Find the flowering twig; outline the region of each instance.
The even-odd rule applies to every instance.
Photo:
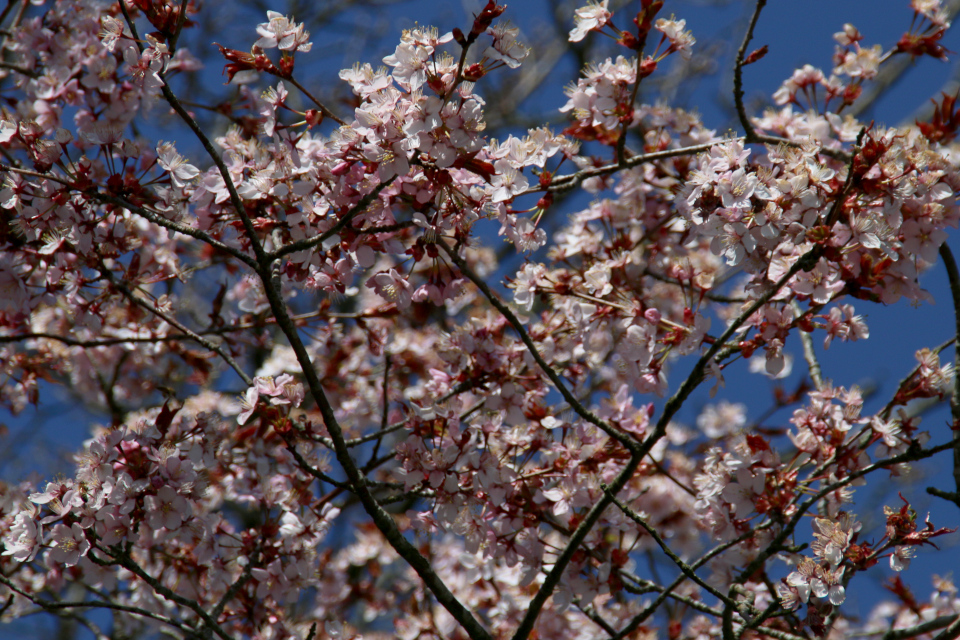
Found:
[[[197,122],[186,110],[164,79],[163,73],[158,74],[162,81],[160,88],[167,102],[190,129],[202,146],[218,170],[228,192],[231,204],[242,224],[251,243],[251,247],[259,263],[265,253],[252,221],[248,215],[227,167],[223,160]],[[120,2],[119,5],[139,51],[143,52],[143,46],[139,39],[135,25],[124,2]]]
[[[885,419],[889,418],[891,412],[893,408],[898,402],[897,398],[898,392],[908,384],[921,369],[923,363],[917,363],[910,371],[907,375],[903,377],[895,388],[890,400],[878,414]],[[947,348],[956,343],[956,338],[951,338],[931,350],[933,353],[938,354]]]
[[[211,611],[210,616],[213,620],[218,620],[228,604],[236,595],[240,590],[252,577],[252,570],[259,565],[258,551],[250,558],[239,577],[230,586]],[[213,627],[208,624],[204,629],[202,633],[205,638],[209,638],[213,632]]]
[[[743,584],[758,570],[763,566],[767,559],[781,550],[784,542],[793,532],[805,513],[820,500],[832,492],[844,487],[859,478],[879,470],[901,463],[922,460],[953,447],[952,441],[926,449],[916,446],[901,454],[877,461],[864,467],[849,472],[849,475],[822,488],[797,506],[796,512],[780,531],[757,556],[742,571],[734,581],[735,584]]]
[[[529,188],[516,194],[516,197],[547,191],[547,192],[564,191],[574,188],[588,178],[612,174],[631,167],[658,160],[697,154],[708,150],[719,142],[717,141],[675,149],[671,149],[633,156],[626,159],[623,164],[614,163],[598,167],[592,167],[583,169],[574,173],[555,177],[547,188],[539,186]]]
[[[883,94],[897,84],[900,77],[907,71],[916,67],[916,61],[914,57],[909,55],[901,55],[891,60],[887,60],[896,49],[892,49],[881,57],[887,62],[881,66],[877,75],[850,108],[845,110],[846,114],[856,117],[868,110]],[[940,5],[946,31],[952,28],[954,20],[960,11],[960,0],[948,0]],[[908,118],[907,122],[912,122],[914,118]]]
[[[757,0],[743,39],[736,55],[734,70],[734,86],[733,90],[735,106],[740,123],[745,133],[746,142],[760,142],[764,136],[759,136],[750,121],[744,105],[743,72],[744,60],[746,56],[748,47],[752,39],[754,30],[759,19],[760,14],[766,4],[766,0]]]
[[[191,330],[176,319],[151,305],[134,294],[127,285],[117,280],[112,272],[104,266],[99,273],[106,279],[131,302],[176,328],[192,340],[220,356],[237,374],[247,386],[252,385],[253,381],[231,355],[220,346],[212,342]]]
[[[413,568],[440,603],[464,628],[473,640],[489,640],[490,636],[475,617],[452,593],[427,560],[402,534],[393,519],[376,500],[367,487],[367,481],[351,457],[340,426],[333,409],[324,391],[318,375],[274,281],[272,260],[261,252],[257,257],[260,264],[259,273],[271,310],[294,352],[311,394],[319,409],[333,445],[336,457],[365,510],[392,547]]]
[[[191,610],[219,637],[223,640],[232,640],[209,613],[197,602],[179,595],[164,585],[157,579],[147,573],[140,565],[133,561],[128,552],[118,547],[112,551],[95,544],[95,548],[107,554],[114,559],[113,563],[96,558],[93,554],[87,555],[95,564],[106,566],[116,563],[131,572],[150,586],[157,594],[174,603]]]
[[[320,245],[329,238],[335,235],[352,221],[354,217],[363,212],[378,196],[380,192],[392,183],[395,178],[380,183],[369,193],[365,195],[345,214],[338,221],[334,226],[317,236],[293,242],[278,248],[267,255],[267,259],[277,259],[296,252],[309,249]]]
[[[490,635],[449,590],[445,583],[438,577],[430,564],[400,532],[392,518],[376,501],[366,486],[366,481],[350,457],[340,427],[308,354],[275,284],[273,262],[287,253],[300,250],[289,245],[271,255],[267,255],[233,182],[228,169],[194,119],[188,114],[165,82],[161,88],[167,101],[190,128],[217,167],[229,193],[231,202],[251,243],[257,263],[257,273],[261,280],[273,314],[295,353],[311,394],[318,406],[332,440],[337,458],[367,512],[388,541],[418,574],[437,599],[464,628],[473,640],[488,640]],[[334,233],[364,208],[389,182],[377,186],[364,204],[366,197],[331,230],[315,239],[315,244],[307,244],[304,248],[315,246]],[[121,8],[135,38],[135,28],[125,6],[122,2]]]
[[[228,245],[214,238],[204,231],[169,220],[154,212],[130,202],[125,199],[91,190],[85,190],[84,194],[102,202],[108,203],[121,207],[139,215],[154,224],[201,241],[236,258],[251,268],[256,268],[256,262],[253,258],[237,248]]]
[[[447,254],[462,273],[477,286],[488,300],[511,324],[534,359],[574,411],[586,421],[596,426],[620,443],[632,453],[638,451],[638,443],[630,436],[602,420],[586,408],[569,390],[561,378],[543,358],[517,316],[501,301],[485,282],[467,264],[455,249],[448,246],[441,238],[436,242]]]
[[[620,640],[629,636],[654,613],[667,598],[674,596],[673,591],[688,579],[687,575],[681,574],[652,601],[625,626],[613,640]],[[714,547],[695,562],[689,565],[691,571],[695,571],[714,558],[752,537],[759,531],[771,527],[772,523],[768,522],[742,534],[734,539]]]
[[[48,601],[40,599],[22,590],[6,577],[0,574],[0,583],[30,601],[44,611],[49,611],[90,608],[106,609],[126,612],[154,620],[170,626],[188,635],[194,632],[192,628],[172,618],[138,607],[101,600],[77,601]]]
[[[291,75],[285,76],[282,78],[290,82],[313,102],[317,106],[324,117],[329,118],[341,126],[347,126],[347,123],[323,104],[304,87]]]
[[[955,349],[953,380],[953,388],[950,402],[952,422],[951,426],[953,445],[953,472],[956,488],[956,492],[946,492],[934,487],[928,487],[927,492],[938,497],[948,500],[960,507],[960,372],[960,349]],[[960,272],[949,246],[944,242],[940,247],[939,252],[947,272],[955,314],[955,340],[960,340]]]
[[[103,193],[94,188],[89,188],[82,191],[83,195],[105,203],[112,204],[137,214],[156,225],[199,240],[240,260],[249,266],[256,268],[256,263],[252,258],[241,251],[217,240],[204,231],[166,219],[157,213],[135,204],[123,198]],[[41,173],[4,164],[0,164],[0,171],[11,172],[30,177],[53,181],[69,187],[72,183],[67,179],[45,173]]]
[[[656,530],[639,514],[625,504],[610,492],[609,487],[601,481],[600,487],[615,505],[627,516],[647,532],[664,552],[677,566],[681,571],[685,575],[709,593],[728,606],[740,608],[737,602],[731,599],[699,577],[666,543]]]

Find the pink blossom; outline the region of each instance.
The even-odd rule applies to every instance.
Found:
[[[569,33],[569,41],[573,42],[577,42],[583,39],[589,31],[598,30],[607,24],[613,14],[607,9],[608,0],[601,0],[601,2],[590,1],[586,6],[576,10],[574,19],[575,23],[575,28]]]
[[[408,281],[403,278],[394,269],[390,269],[389,272],[377,274],[367,281],[367,285],[373,288],[376,293],[388,301],[396,304],[400,308],[405,308],[410,305],[412,298],[412,289]]]
[[[164,170],[170,173],[174,186],[182,188],[188,182],[196,178],[200,172],[196,167],[186,162],[184,158],[177,153],[172,143],[160,143],[157,147],[158,163]]]
[[[59,524],[52,529],[51,548],[49,554],[50,559],[63,564],[68,567],[76,565],[82,557],[86,555],[91,546],[84,531],[79,524],[74,523],[70,526]]]
[[[183,523],[193,515],[193,509],[189,500],[177,492],[174,488],[162,485],[155,495],[147,495],[144,500],[147,511],[147,522],[154,529],[166,528],[171,531],[179,529]]]
[[[303,25],[293,22],[276,11],[267,11],[268,22],[257,25],[257,32],[261,37],[254,45],[266,49],[277,47],[282,50],[305,52],[311,51],[312,45],[309,41],[309,33],[305,31]]]

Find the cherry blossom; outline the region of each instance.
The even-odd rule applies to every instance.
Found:
[[[375,636],[390,628],[401,638],[807,637],[930,633],[930,623],[960,613],[955,586],[943,577],[922,603],[896,577],[953,530],[917,515],[906,483],[901,505],[879,509],[868,496],[916,463],[940,464],[957,444],[946,428],[924,432],[910,402],[955,395],[955,370],[941,341],[919,351],[881,403],[819,365],[819,350],[871,339],[867,321],[894,303],[931,301],[920,276],[941,260],[953,271],[947,238],[960,223],[955,104],[945,96],[927,121],[894,128],[859,120],[850,107],[891,58],[949,55],[940,43],[948,21],[940,2],[903,2],[909,29],[898,42],[871,45],[853,24],[835,26],[832,72],[804,64],[771,96],[774,106],[754,117],[739,92],[746,45],[736,61],[738,120],[728,134],[655,96],[672,54],[690,60],[695,39],[683,17],[657,18],[664,2],[643,0],[636,15],[615,23],[607,1],[589,3],[567,17],[572,43],[612,34],[614,51],[587,63],[565,88],[531,82],[543,64],[494,0],[449,34],[419,23],[397,35],[379,69],[364,61],[339,72],[340,87],[319,87],[304,68],[317,53],[303,24],[274,10],[245,30],[246,49],[219,48],[228,84],[221,104],[203,104],[182,89],[204,81],[194,29],[207,21],[199,5],[142,0],[121,4],[56,0],[4,13],[5,94],[0,231],[0,403],[14,414],[70,396],[92,416],[89,437],[51,481],[0,482],[0,588],[4,622],[43,611],[99,626],[101,613],[126,635],[263,639]],[[862,618],[847,599],[872,570],[888,572],[895,601]],[[536,100],[566,98],[555,123],[517,126],[510,95],[532,88]],[[738,403],[722,383],[755,372],[779,380]]]
[[[597,2],[592,0],[585,6],[575,11],[575,19],[576,28],[569,33],[569,41],[576,42],[583,40],[589,31],[598,30],[607,24],[610,19],[612,14],[607,8],[608,0],[604,0]]]

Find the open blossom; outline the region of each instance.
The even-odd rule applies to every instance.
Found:
[[[68,468],[46,485],[0,483],[1,594],[5,622],[55,603],[83,623],[90,595],[115,628],[137,637],[176,633],[270,640],[316,635],[311,625],[348,640],[394,627],[398,638],[463,637],[471,617],[491,638],[511,635],[530,612],[538,617],[528,637],[576,639],[629,635],[653,593],[710,606],[660,606],[643,625],[676,638],[779,633],[787,619],[795,636],[881,634],[960,611],[952,583],[942,579],[929,603],[892,604],[883,627],[864,629],[840,607],[865,570],[902,571],[945,529],[921,528],[910,508],[888,513],[887,532],[865,531],[848,513],[862,483],[881,484],[904,467],[884,459],[901,454],[938,463],[950,430],[925,435],[903,405],[915,398],[949,396],[955,371],[929,348],[876,416],[859,389],[832,386],[828,361],[794,357],[820,335],[835,350],[870,336],[864,317],[899,299],[925,300],[920,273],[937,260],[950,229],[960,226],[960,184],[951,97],[920,127],[869,127],[846,109],[881,58],[852,25],[837,33],[832,76],[805,66],[783,83],[770,110],[752,120],[759,137],[719,137],[697,113],[649,98],[675,80],[659,62],[673,51],[689,57],[694,41],[683,19],[655,19],[663,2],[645,0],[615,26],[606,0],[577,9],[572,42],[594,31],[613,36],[624,55],[588,62],[566,90],[565,123],[506,132],[533,112],[508,110],[540,71],[516,71],[529,52],[494,0],[449,34],[418,25],[403,32],[381,69],[361,63],[338,73],[349,99],[324,101],[303,91],[323,80],[293,56],[312,47],[305,26],[272,10],[242,50],[222,49],[231,84],[213,105],[230,127],[211,136],[223,163],[192,166],[168,143],[149,138],[162,127],[181,127],[158,90],[167,70],[174,93],[202,79],[188,49],[197,39],[170,35],[210,21],[142,1],[138,21],[158,29],[135,42],[109,2],[34,1],[7,29],[0,202],[0,405],[13,412],[44,406],[58,384],[100,417]],[[704,600],[688,574],[634,568],[662,544],[689,561],[692,570],[733,598]],[[710,384],[756,372],[788,377],[796,363],[795,385],[753,384],[743,403],[704,400]],[[912,0],[920,28],[912,50],[938,51],[936,21],[946,19],[937,0]],[[191,149],[185,127],[164,137]],[[775,596],[797,615],[777,618]],[[454,592],[463,607],[453,607],[436,580]],[[284,80],[267,91],[263,70]]]
[[[190,181],[196,178],[200,172],[196,167],[188,163],[176,150],[172,143],[163,142],[157,146],[158,164],[166,171],[170,173],[172,182],[176,187],[181,188]]]
[[[390,269],[388,273],[381,273],[377,274],[367,281],[367,285],[373,288],[376,293],[388,301],[396,304],[401,308],[405,308],[411,304],[412,300],[412,288],[409,282],[400,276],[398,272],[394,269]]]
[[[85,556],[91,547],[84,530],[79,524],[75,523],[69,526],[62,524],[57,525],[52,529],[51,548],[49,555],[50,559],[68,566],[74,566],[79,562],[81,557]]]
[[[31,562],[41,548],[43,537],[43,531],[42,524],[36,520],[38,509],[29,509],[20,512],[16,517],[13,524],[3,539],[4,550],[3,555],[9,555],[21,562]]]
[[[193,515],[193,509],[189,500],[180,494],[173,488],[169,486],[162,486],[154,496],[147,496],[144,500],[147,510],[147,522],[154,529],[166,528],[171,531],[179,529],[183,523]]]
[[[916,547],[901,545],[897,545],[890,557],[890,567],[895,571],[899,572],[907,569],[916,552]]]
[[[575,86],[568,86],[565,91],[569,101],[559,110],[563,113],[572,110],[577,119],[591,126],[600,126],[612,130],[618,126],[626,102],[631,94],[630,89],[636,80],[636,59],[619,56],[615,60],[607,59],[600,64],[587,66],[583,71],[583,76]]]
[[[507,227],[506,232],[507,236],[514,244],[519,252],[530,252],[535,251],[545,243],[547,238],[546,233],[544,230],[536,226],[534,222],[528,218],[519,218],[514,224]]]
[[[849,46],[854,44],[862,39],[862,36],[857,28],[853,24],[845,23],[842,31],[834,33],[833,37],[841,46]]]
[[[304,26],[296,23],[276,11],[267,11],[268,22],[257,25],[257,32],[261,37],[254,45],[265,49],[276,48],[286,51],[310,52],[312,45],[309,41],[309,33],[305,31]]]
[[[786,609],[793,609],[808,601],[812,595],[822,598],[828,598],[832,605],[842,604],[845,599],[845,588],[841,582],[843,571],[831,571],[808,559],[803,559],[798,566],[797,570],[789,574],[787,578],[778,587],[781,602]]]
[[[909,4],[913,10],[927,18],[933,25],[938,26],[948,25],[946,12],[942,6],[942,0],[911,0]]]
[[[515,276],[513,285],[514,289],[514,302],[526,311],[530,311],[535,301],[536,297],[537,287],[546,274],[546,270],[542,265],[534,264],[526,264]]]
[[[514,27],[510,27],[505,23],[500,23],[492,32],[493,42],[484,52],[485,56],[502,62],[511,68],[517,68],[530,53],[530,49],[516,40],[520,30]]]
[[[124,26],[122,21],[112,16],[103,16],[101,19],[101,25],[102,29],[100,34],[104,47],[110,52],[114,51],[117,43],[124,33]]]
[[[303,385],[294,381],[293,375],[284,373],[275,378],[268,376],[264,377],[260,376],[254,378],[253,385],[248,388],[240,398],[240,405],[241,411],[237,418],[238,424],[245,425],[256,411],[261,398],[265,398],[270,405],[277,406],[291,405],[295,407],[300,405],[304,397]]]
[[[824,76],[822,71],[809,64],[793,72],[792,76],[784,82],[780,89],[775,92],[773,97],[776,104],[780,105],[795,101],[797,93],[803,88],[818,84],[824,81]]]
[[[879,44],[869,48],[859,48],[854,51],[847,51],[843,53],[839,63],[833,70],[833,74],[842,74],[850,77],[868,79],[874,78],[878,74],[880,58],[882,54],[882,48]]]
[[[574,19],[575,27],[569,34],[569,42],[578,42],[582,40],[590,30],[599,30],[608,23],[612,15],[607,8],[608,0],[601,0],[601,2],[591,1],[585,6],[576,10]]]
[[[747,406],[741,403],[731,403],[727,401],[723,401],[705,406],[696,420],[696,425],[708,438],[719,438],[728,434],[736,433],[746,425],[747,419]]]
[[[689,59],[692,55],[692,46],[697,42],[690,32],[684,30],[686,24],[686,20],[676,20],[672,18],[670,19],[658,19],[655,23],[655,28],[663,33],[670,43],[670,50],[679,52],[684,59]]]

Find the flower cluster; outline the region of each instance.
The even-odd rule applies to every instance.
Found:
[[[695,41],[682,18],[657,18],[662,0],[643,0],[629,30],[618,29],[606,0],[576,10],[570,41],[611,33],[628,52],[587,66],[565,95],[565,129],[493,130],[508,99],[487,92],[490,73],[522,73],[529,51],[490,0],[464,29],[408,28],[382,64],[360,63],[339,73],[347,97],[333,108],[309,91],[293,64],[315,53],[303,24],[272,10],[249,34],[249,52],[220,47],[233,97],[217,106],[181,101],[174,78],[200,68],[185,45],[195,5],[158,0],[116,4],[60,0],[23,12],[0,36],[11,88],[0,121],[3,160],[0,205],[0,403],[14,413],[45,402],[59,385],[103,418],[68,471],[45,485],[0,483],[0,614],[3,622],[41,610],[105,607],[123,634],[285,640],[318,635],[351,639],[393,626],[401,638],[587,638],[652,634],[662,622],[670,637],[785,637],[792,612],[806,605],[805,623],[817,636],[857,632],[842,608],[849,583],[883,558],[896,573],[949,529],[919,524],[910,505],[884,511],[886,526],[875,544],[849,512],[858,486],[950,448],[922,432],[907,402],[953,394],[955,371],[927,348],[884,407],[872,413],[860,389],[831,382],[821,373],[816,350],[870,338],[864,305],[929,299],[917,277],[940,258],[947,230],[960,224],[955,103],[944,97],[930,122],[899,129],[863,124],[844,111],[896,54],[944,56],[939,40],[948,22],[937,0],[914,1],[915,30],[886,53],[849,24],[838,33],[832,76],[804,65],[773,95],[777,108],[743,123],[744,137],[719,137],[695,112],[638,100],[667,55],[690,56]],[[783,379],[802,362],[789,351],[799,335],[810,376],[791,391],[777,386],[765,409],[722,399],[690,411],[705,380],[718,392],[730,371],[757,371]],[[927,606],[897,587],[898,607],[882,615],[915,624],[960,611],[953,584],[944,579]],[[160,99],[199,139],[152,139]],[[231,122],[209,138],[191,110],[215,112]],[[807,514],[815,514],[809,556],[796,553]],[[487,246],[497,231],[506,252]],[[562,199],[577,188],[593,199]]]

